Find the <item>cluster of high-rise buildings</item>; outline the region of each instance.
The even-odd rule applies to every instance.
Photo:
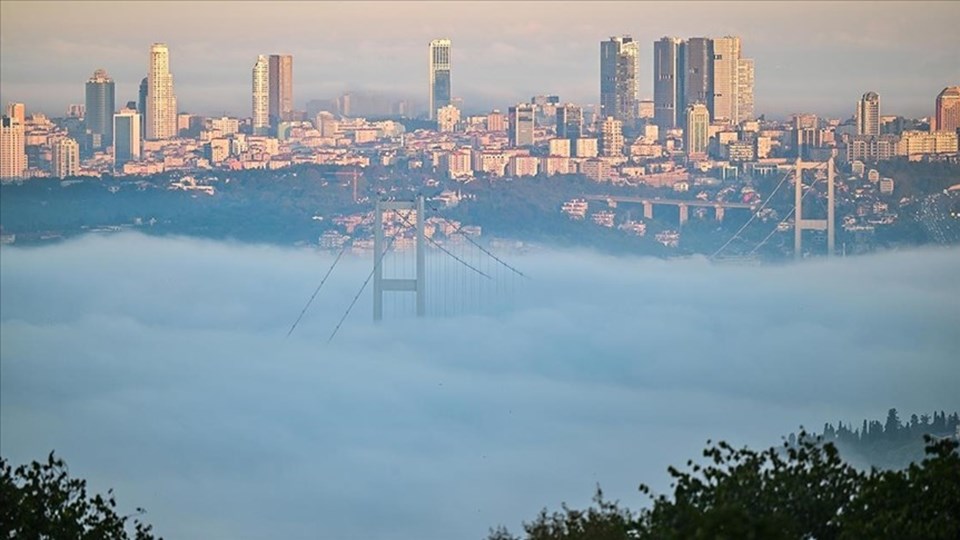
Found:
[[[654,89],[654,122],[662,130],[687,127],[687,113],[698,104],[704,105],[712,122],[734,125],[754,118],[754,63],[752,59],[743,57],[741,37],[727,36],[718,38],[695,37],[684,40],[674,37],[664,37],[654,43],[653,77]]]
[[[138,99],[117,108],[114,80],[100,68],[86,81],[84,105],[70,105],[67,118],[55,123],[36,113],[27,121],[24,104],[10,104],[0,127],[0,179],[49,174],[60,177],[109,171],[131,174],[149,174],[166,170],[216,167],[274,168],[303,162],[361,164],[370,160],[370,145],[382,144],[381,161],[394,164],[400,156],[413,157],[457,178],[475,172],[519,175],[580,173],[599,180],[653,173],[673,175],[688,162],[718,161],[728,166],[797,157],[818,159],[832,154],[853,161],[876,161],[904,155],[909,158],[957,153],[957,131],[960,126],[960,87],[948,87],[939,94],[928,127],[901,118],[881,115],[879,94],[869,91],[858,100],[851,120],[826,120],[811,114],[796,114],[785,124],[754,119],[754,62],[743,56],[741,37],[665,37],[653,42],[653,100],[640,99],[640,46],[629,34],[600,41],[599,100],[597,106],[562,102],[557,95],[542,95],[481,115],[467,115],[452,91],[452,40],[436,39],[428,43],[427,118],[435,122],[435,129],[404,134],[404,127],[393,121],[369,122],[350,113],[360,105],[360,95],[345,94],[333,102],[309,101],[306,112],[294,110],[292,55],[258,55],[251,71],[251,106],[249,118],[206,118],[178,112],[168,46],[157,42],[150,47],[147,74],[140,83]],[[48,173],[36,168],[42,162]]]
[[[49,144],[51,174],[58,177],[74,176],[80,171],[80,150],[99,151],[110,149],[117,167],[140,158],[142,141],[171,139],[178,135],[177,103],[170,69],[169,50],[165,44],[155,43],[150,47],[147,75],[141,82],[139,100],[127,102],[125,107],[117,109],[114,82],[105,69],[97,69],[87,81],[85,88],[85,101],[83,106],[71,106],[68,119],[82,121],[80,132],[73,136],[54,130],[51,134]],[[24,104],[12,104],[4,121],[2,163],[0,178],[15,178],[23,176],[27,165]],[[37,124],[45,125],[44,119]]]
[[[911,126],[897,125],[903,122],[895,117],[886,122],[881,112],[881,102],[879,94],[873,91],[864,93],[857,103],[854,115],[854,131],[846,138],[846,160],[851,161],[875,162],[901,157],[916,159],[929,155],[954,154],[958,153],[958,136],[960,128],[960,86],[944,88],[936,98],[934,115],[930,118],[929,129],[924,130]],[[820,142],[817,137],[804,141],[802,136],[800,143],[815,146]],[[811,129],[803,129],[803,133],[810,133]]]
[[[254,135],[276,135],[280,123],[293,120],[293,55],[259,55],[252,72],[252,130]]]

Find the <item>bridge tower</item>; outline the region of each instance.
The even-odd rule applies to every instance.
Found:
[[[413,201],[386,201],[378,200],[376,205],[374,229],[374,298],[373,315],[374,321],[381,321],[383,317],[383,292],[388,291],[407,291],[416,293],[416,313],[417,317],[423,317],[426,311],[425,254],[425,238],[424,234],[425,208],[423,196],[419,196]],[[383,214],[385,210],[402,211],[414,210],[416,214],[416,277],[412,279],[392,278],[385,278],[383,274],[384,245]]]
[[[796,162],[795,173],[795,208],[794,217],[795,225],[794,252],[797,259],[802,258],[802,234],[804,230],[825,230],[827,235],[827,257],[833,256],[835,251],[835,181],[834,160],[832,156],[826,163],[827,169],[827,219],[804,219],[802,210],[803,192],[803,170],[819,169],[824,163],[803,163],[799,157]]]

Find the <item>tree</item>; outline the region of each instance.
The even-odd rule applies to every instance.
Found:
[[[641,538],[837,538],[840,526],[835,510],[853,495],[861,473],[842,462],[833,443],[821,445],[819,440],[801,431],[796,444],[759,452],[745,448],[737,450],[723,441],[702,452],[709,464],[701,466],[688,461],[688,470],[667,469],[675,481],[672,499],[662,495],[653,499],[653,508],[641,512]],[[650,494],[650,489],[642,484],[641,491]]]
[[[635,538],[636,517],[630,510],[620,507],[618,502],[605,500],[599,485],[593,499],[595,505],[584,511],[573,509],[563,503],[561,512],[548,513],[544,508],[534,521],[523,524],[527,540],[630,540]],[[503,525],[491,530],[487,540],[522,540],[512,535]]]
[[[702,466],[688,460],[686,470],[667,469],[674,480],[672,496],[653,496],[647,486],[641,485],[639,490],[651,496],[652,505],[636,513],[604,500],[598,486],[595,507],[582,512],[563,506],[563,513],[542,511],[534,522],[524,524],[527,540],[725,539],[793,539],[844,540],[858,538],[907,538],[960,539],[960,515],[956,511],[956,501],[960,500],[960,457],[957,440],[926,437],[928,457],[904,470],[862,472],[843,462],[833,444],[801,432],[796,442],[758,452],[746,448],[736,449],[723,441],[702,451],[707,463]],[[519,540],[501,526],[491,532],[487,540]]]
[[[897,438],[901,425],[897,411],[895,408],[889,409],[887,418],[884,429],[884,432],[887,438],[891,440]]]
[[[960,538],[960,515],[957,511],[957,505],[960,500],[960,456],[957,452],[958,443],[948,438],[939,439],[926,435],[928,457],[919,464],[913,463],[904,471],[874,471],[869,475],[865,476],[856,497],[844,508],[844,533],[842,539],[866,538],[883,539],[920,538],[935,540]]]
[[[70,478],[65,462],[51,452],[44,463],[34,461],[30,464],[12,468],[5,459],[0,458],[0,502],[0,538],[44,538],[90,540],[153,540],[152,527],[131,516],[119,516],[116,511],[116,503],[112,490],[108,491],[106,497],[99,494],[88,497],[85,480]],[[127,527],[133,524],[133,537],[128,534]],[[138,507],[135,515],[142,515],[145,511]]]

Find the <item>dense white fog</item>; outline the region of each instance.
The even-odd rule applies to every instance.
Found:
[[[90,236],[43,248],[2,247],[0,262],[0,451],[15,464],[41,458],[53,449],[98,492],[114,487],[123,511],[142,505],[156,532],[168,538],[319,538],[420,539],[479,538],[500,522],[515,530],[543,506],[586,505],[598,482],[608,495],[636,508],[645,501],[635,490],[640,481],[667,489],[666,467],[697,456],[708,438],[765,448],[802,425],[818,429],[826,422],[883,419],[891,406],[907,414],[960,407],[960,250],[923,250],[765,267],[715,265],[703,259],[671,260],[607,256],[584,251],[537,251],[508,258],[531,276],[513,308],[492,316],[404,319],[372,325],[369,290],[330,345],[326,339],[370,269],[371,258],[345,258],[291,338],[287,331],[333,258],[315,251],[124,234],[105,237]]]

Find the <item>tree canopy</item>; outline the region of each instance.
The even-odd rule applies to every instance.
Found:
[[[734,448],[725,442],[711,444],[703,451],[704,465],[688,461],[684,470],[672,467],[667,470],[673,479],[672,495],[653,495],[649,487],[641,484],[640,491],[651,497],[651,506],[636,512],[604,499],[599,487],[592,508],[577,511],[564,505],[561,511],[550,513],[544,510],[533,521],[524,524],[525,537],[515,537],[503,526],[491,530],[487,540],[565,540],[700,539],[778,539],[815,538],[819,540],[867,538],[886,538],[960,539],[960,513],[956,512],[960,495],[960,457],[957,440],[927,436],[927,458],[902,470],[859,470],[843,461],[834,445],[802,432],[795,442],[761,451]]]
[[[143,509],[137,508],[134,516],[122,516],[117,513],[117,505],[111,488],[105,496],[98,494],[88,496],[85,479],[70,478],[65,462],[51,452],[45,462],[34,462],[13,469],[5,459],[0,459],[0,538],[12,538],[94,540],[154,540],[152,526],[141,522],[137,516],[144,514]],[[127,529],[128,525],[132,525],[132,536]]]

